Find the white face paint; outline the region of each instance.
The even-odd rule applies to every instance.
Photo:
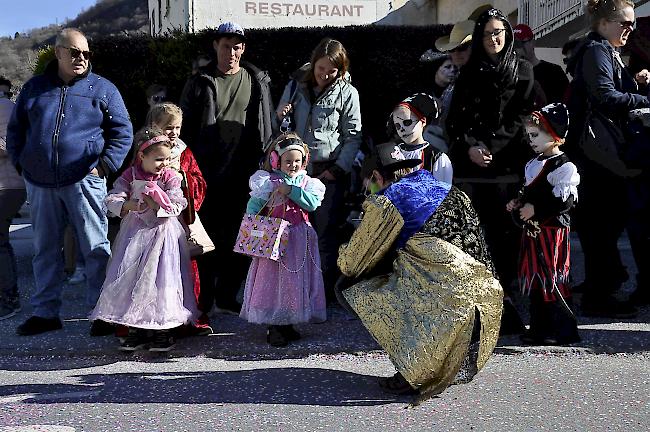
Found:
[[[526,125],[525,129],[528,135],[531,147],[535,153],[540,154],[545,154],[549,152],[555,148],[556,144],[550,134],[536,126],[530,125]]]
[[[411,144],[424,142],[422,137],[425,124],[424,120],[420,120],[411,110],[404,106],[399,106],[392,112],[392,119],[397,132],[399,136],[405,144]]]

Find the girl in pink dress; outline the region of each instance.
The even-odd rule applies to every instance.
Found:
[[[240,316],[252,323],[268,324],[267,342],[273,346],[286,346],[289,341],[300,339],[300,335],[291,325],[301,323],[326,321],[326,306],[317,235],[309,222],[308,213],[315,210],[321,203],[325,192],[325,186],[320,180],[309,177],[305,170],[309,156],[309,149],[296,133],[287,133],[278,137],[269,148],[264,170],[256,171],[249,181],[251,196],[246,209],[247,214],[261,214],[284,219],[291,223],[288,229],[288,243],[285,254],[277,262],[266,258],[253,258],[246,281],[243,304]]]
[[[172,146],[169,139],[159,127],[149,126],[136,134],[135,141],[136,148],[133,165],[118,178],[105,200],[108,211],[122,218],[120,230],[114,244],[112,256],[107,268],[106,277],[97,305],[90,315],[91,320],[99,319],[129,327],[128,335],[119,348],[123,351],[134,351],[149,345],[149,351],[169,351],[174,344],[171,329],[196,320],[197,314],[186,235],[178,217],[187,204],[181,189],[181,181],[176,171],[169,167]]]

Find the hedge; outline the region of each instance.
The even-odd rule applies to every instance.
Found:
[[[432,47],[436,38],[450,31],[450,26],[437,25],[424,27],[357,26],[345,27],[260,29],[248,30],[246,51],[243,58],[268,72],[271,78],[273,98],[276,104],[291,72],[309,60],[311,52],[321,39],[327,36],[340,40],[349,52],[351,80],[360,93],[364,134],[376,140],[385,140],[385,123],[391,108],[402,99],[417,91],[427,91],[433,87],[433,72],[418,60],[423,52]],[[136,128],[142,125],[147,108],[144,91],[150,83],[166,84],[171,101],[178,101],[184,84],[191,71],[191,61],[200,54],[212,53],[213,30],[195,34],[178,33],[169,36],[153,38],[145,35],[108,37],[91,40],[93,70],[116,83],[123,96]]]

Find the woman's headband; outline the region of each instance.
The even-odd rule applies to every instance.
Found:
[[[148,140],[141,144],[138,150],[139,151],[143,151],[147,148],[153,145],[158,143],[167,141],[167,142],[171,141],[168,139],[170,138],[165,135],[160,135],[152,138]]]

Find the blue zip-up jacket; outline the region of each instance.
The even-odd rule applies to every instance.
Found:
[[[122,164],[132,144],[133,132],[127,109],[117,88],[108,80],[88,70],[86,74],[66,84],[58,77],[58,63],[55,59],[48,66],[45,73],[31,78],[24,86],[17,100],[7,131],[7,150],[13,163],[29,182],[39,187],[52,188],[65,186],[78,182],[99,164],[106,173],[116,172]]]
[[[628,117],[628,112],[633,109],[650,107],[648,97],[638,94],[638,87],[632,75],[620,64],[615,59],[614,54],[615,48],[604,38],[596,32],[591,32],[582,44],[576,47],[573,54],[568,63],[568,71],[573,75],[574,79],[571,84],[571,92],[568,104],[570,115],[569,131],[566,141],[570,146],[578,142],[585,126],[587,112],[590,104],[592,109],[601,113],[622,128]]]

